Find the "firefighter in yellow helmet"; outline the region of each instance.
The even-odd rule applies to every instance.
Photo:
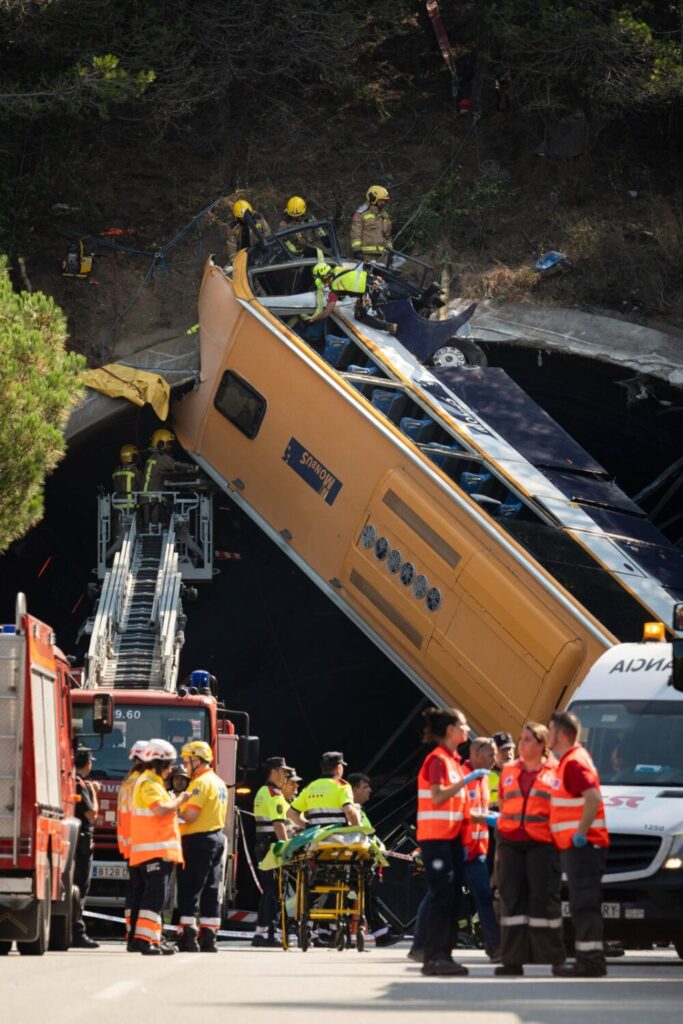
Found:
[[[225,865],[226,839],[224,831],[227,813],[228,795],[226,785],[212,769],[213,751],[206,741],[190,741],[183,746],[181,752],[185,768],[190,775],[187,803],[183,807],[180,829],[185,866],[178,873],[178,901],[180,933],[177,945],[181,952],[217,952],[216,939],[221,917],[221,895]]]
[[[227,234],[228,257],[232,261],[237,252],[245,248],[249,248],[253,241],[250,226],[250,221],[262,235],[267,236],[271,235],[271,230],[264,216],[253,208],[251,203],[244,199],[237,199],[232,206],[232,220],[228,223]]]
[[[167,491],[166,480],[169,475],[180,472],[184,473],[193,472],[195,468],[192,464],[176,460],[170,455],[176,438],[169,429],[161,428],[153,432],[150,443],[150,453],[146,461],[143,476],[141,504],[145,515],[145,526],[151,522],[158,523],[168,523],[171,501],[163,492]]]
[[[120,460],[119,466],[115,469],[112,475],[114,490],[117,499],[117,507],[129,510],[135,509],[137,503],[135,494],[141,490],[142,478],[137,462],[139,455],[139,449],[134,444],[126,443],[121,447],[119,456]]]
[[[312,215],[305,200],[299,196],[291,196],[287,202],[278,226],[278,231],[282,231],[297,225],[302,226],[302,231],[288,234],[283,242],[294,256],[301,256],[308,247],[314,255],[315,248],[319,246],[325,247],[329,245],[329,239],[325,231],[320,227],[307,231],[303,230],[306,225],[320,219]]]
[[[383,295],[381,278],[375,275],[362,263],[351,269],[342,267],[332,268],[327,262],[319,262],[313,268],[312,272],[316,289],[316,310],[312,316],[308,317],[308,323],[312,324],[331,315],[338,301],[349,296],[355,297],[354,318],[358,321],[379,330],[395,335],[397,331],[397,325],[386,320],[380,310]]]
[[[373,185],[366,191],[366,201],[353,213],[351,228],[351,244],[353,256],[361,258],[365,261],[378,260],[383,256],[387,248],[391,246],[392,226],[386,206],[390,200],[389,191],[382,185]]]

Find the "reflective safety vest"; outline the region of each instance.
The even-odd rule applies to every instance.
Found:
[[[479,856],[487,854],[489,846],[489,829],[485,822],[475,821],[471,818],[463,826],[462,842],[465,849],[467,862],[473,860]],[[469,814],[486,815],[489,810],[489,796],[488,777],[482,777],[467,784],[467,790],[469,798]],[[467,761],[463,766],[463,772],[467,774],[473,769]]]
[[[155,815],[152,809],[155,805],[167,803],[172,799],[170,794],[166,789],[162,777],[149,768],[141,773],[136,783],[133,794],[130,834],[130,866],[136,866],[149,860],[160,859],[183,864],[183,859],[178,819],[178,815],[174,813]]]
[[[343,271],[334,276],[330,286],[330,290],[337,295],[351,295],[360,297],[366,293],[368,273],[362,269],[362,265],[360,263],[355,269]]]
[[[392,224],[389,215],[384,208],[380,209],[374,204],[364,203],[355,212],[352,218],[351,229],[351,247],[354,255],[376,256],[382,254],[391,241]]]
[[[119,789],[117,800],[117,838],[119,850],[124,859],[128,860],[130,855],[130,836],[133,795],[136,783],[141,773],[139,770],[133,770],[123,781]]]
[[[277,839],[273,825],[275,821],[286,823],[289,805],[278,786],[266,784],[257,791],[254,802],[255,829],[257,842],[273,842]]]
[[[551,802],[550,827],[554,844],[560,849],[568,849],[572,844],[572,837],[578,830],[584,803],[584,797],[571,794],[564,784],[566,770],[569,764],[578,763],[589,770],[594,787],[600,791],[600,782],[598,773],[587,750],[578,743],[563,756],[557,768]],[[596,816],[587,833],[588,842],[594,846],[603,847],[609,846],[609,835],[606,825],[604,806],[601,796],[599,806]]]
[[[463,778],[459,758],[442,745],[438,745],[425,759],[418,775],[417,828],[417,840],[449,840],[458,836],[466,820],[469,820],[469,799],[466,787],[462,787],[456,794],[437,806],[432,799],[429,772],[431,763],[436,759],[444,764],[447,786],[457,783]]]
[[[112,476],[115,492],[118,498],[127,499],[117,505],[120,508],[134,509],[136,504],[132,496],[136,489],[136,479],[139,473],[135,467],[127,464],[123,464],[114,471]]]
[[[292,807],[300,813],[305,814],[311,825],[347,825],[347,820],[343,808],[349,804],[353,804],[353,793],[351,788],[344,780],[334,777],[324,776],[307,785],[292,803]]]
[[[520,776],[525,766],[519,758],[516,762],[504,766],[501,772],[499,784],[499,801],[500,815],[497,826],[501,836],[513,834],[521,828],[525,829],[530,839],[540,842],[551,843],[550,819],[551,799],[556,778],[555,770],[546,763],[543,763],[526,797],[524,797],[520,785]]]

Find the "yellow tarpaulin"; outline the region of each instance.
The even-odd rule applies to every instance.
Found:
[[[83,372],[81,377],[86,386],[113,398],[125,398],[138,406],[150,404],[161,421],[166,421],[169,411],[170,385],[158,374],[118,364],[109,364],[101,368]]]

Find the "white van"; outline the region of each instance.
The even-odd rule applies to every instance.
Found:
[[[575,693],[568,707],[582,722],[582,738],[600,774],[611,844],[603,884],[603,913],[606,939],[618,939],[630,947],[672,942],[683,959],[683,692],[674,687],[672,643],[620,644],[602,654]],[[682,641],[676,640],[676,686],[679,687],[678,648]]]

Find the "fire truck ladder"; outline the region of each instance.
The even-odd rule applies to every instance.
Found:
[[[181,602],[181,573],[178,566],[174,520],[172,515],[168,528],[161,532],[158,527],[138,533],[136,519],[132,518],[110,570],[106,573],[92,627],[91,641],[86,661],[85,687],[90,688],[97,686],[174,690],[177,682],[180,650],[184,641],[183,629],[185,620]]]

